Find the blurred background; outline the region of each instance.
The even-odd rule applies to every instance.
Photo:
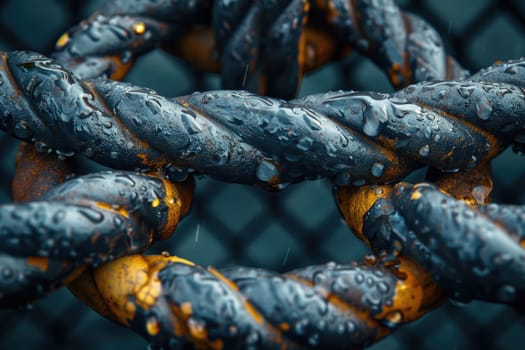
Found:
[[[205,178],[198,178],[192,211],[183,221],[172,239],[154,247],[151,252],[167,251],[205,265],[225,266],[235,264],[256,266],[283,272],[302,266],[333,260],[342,263],[361,259],[367,250],[352,234],[342,221],[334,203],[330,183],[317,181],[290,186],[279,193],[268,193],[259,188],[221,183]],[[497,61],[525,56],[525,1],[521,0],[413,0],[398,1],[402,8],[418,14],[427,20],[441,33],[450,51],[464,66],[473,71]],[[65,288],[35,303],[30,309],[0,311],[0,349],[28,350],[33,349],[146,349],[147,344],[141,337],[102,318],[75,299]],[[467,305],[449,303],[370,348],[374,350],[441,349],[522,349],[525,330],[525,318],[504,306],[474,302]],[[49,53],[61,33],[93,12],[104,1],[74,0],[2,0],[0,4],[0,51],[23,49]],[[164,96],[176,96],[192,92],[220,88],[218,76],[193,72],[179,60],[157,50],[139,60],[127,80],[156,90]],[[368,60],[355,53],[343,61],[328,65],[305,77],[299,95],[337,89],[371,90],[389,92],[393,90],[383,73]],[[525,161],[508,150],[493,162],[495,189],[493,196],[495,202],[525,204]],[[11,202],[11,185],[17,141],[2,133],[0,137],[1,162],[0,173],[0,203]],[[79,160],[79,166],[86,171],[95,166],[84,160]],[[413,179],[423,175],[420,171]]]

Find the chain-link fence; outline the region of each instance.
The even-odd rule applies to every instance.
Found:
[[[242,264],[284,271],[301,266],[334,260],[340,262],[361,259],[366,249],[351,233],[341,219],[334,202],[329,182],[317,181],[294,185],[278,193],[268,193],[261,189],[247,186],[226,184],[205,178],[199,178],[191,214],[184,219],[173,238],[155,246],[152,252],[168,251],[204,265]],[[410,1],[399,1],[403,8],[417,13],[430,22],[444,37],[450,50],[471,72],[499,60],[515,58],[525,55],[525,2],[521,0],[442,0]],[[135,334],[100,317],[75,299],[64,288],[37,302],[28,310],[0,311],[0,349],[114,349],[145,349],[147,343]],[[525,318],[504,306],[475,302],[468,305],[447,304],[375,345],[371,349],[521,349],[525,330]],[[74,0],[0,0],[0,50],[23,49],[49,53],[57,37],[70,26],[86,17],[100,5],[101,1]],[[193,91],[219,88],[218,77],[212,74],[193,72],[177,59],[161,52],[154,52],[139,61],[127,79],[137,84],[152,87],[165,96],[182,95]],[[391,87],[383,73],[368,60],[354,54],[343,61],[331,64],[309,75],[303,82],[300,94],[339,89],[391,91]],[[525,204],[525,187],[519,185],[525,176],[525,161],[508,151],[493,162],[495,189],[493,199],[497,202]],[[0,202],[9,202],[15,155],[17,143],[11,138],[1,133],[0,140],[2,155]],[[91,169],[96,166],[84,160],[79,160],[79,169]]]

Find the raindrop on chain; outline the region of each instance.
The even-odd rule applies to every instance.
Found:
[[[418,152],[420,156],[425,157],[427,157],[429,154],[430,149],[428,144],[420,148]]]
[[[485,98],[482,98],[476,102],[475,109],[476,107],[476,114],[480,120],[488,120],[492,114],[493,110],[492,104]]]
[[[384,170],[384,166],[382,163],[376,162],[372,165],[371,170],[371,172],[374,177],[379,177],[383,175]]]
[[[279,175],[279,170],[275,164],[274,163],[274,162],[268,159],[264,159],[259,162],[256,172],[256,175],[258,179],[262,181],[267,182],[271,180]]]

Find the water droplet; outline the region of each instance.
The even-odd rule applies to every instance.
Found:
[[[368,136],[374,137],[378,135],[379,131],[380,125],[388,120],[388,117],[382,105],[378,108],[377,106],[373,105],[368,105],[365,109],[363,113],[363,132]]]
[[[359,284],[360,284],[364,283],[365,279],[364,275],[361,273],[357,273],[354,278],[356,283]]]
[[[295,323],[294,328],[295,332],[299,335],[302,335],[306,333],[309,322],[307,319],[302,319]]]
[[[381,177],[384,171],[384,166],[382,163],[376,162],[372,165],[371,170],[371,172],[374,177]]]
[[[4,266],[2,269],[2,277],[4,280],[11,279],[14,275],[13,269],[8,266]]]
[[[46,143],[39,141],[38,141],[34,143],[35,147],[35,148],[39,153],[48,154],[52,152],[52,150]]]
[[[198,133],[202,131],[201,126],[196,122],[195,118],[189,115],[183,113],[182,115],[181,113],[181,119],[184,126],[190,135],[192,135]]]
[[[312,146],[314,140],[309,137],[305,136],[306,137],[302,137],[298,142],[296,146],[299,149],[305,151],[309,151]]]
[[[470,97],[474,91],[475,90],[475,86],[460,86],[457,88],[459,95],[465,99]]]
[[[336,157],[337,155],[337,148],[332,142],[328,141],[325,145],[327,155],[331,157]]]
[[[246,342],[247,348],[256,348],[260,347],[259,341],[260,337],[259,333],[256,331],[254,331],[250,333],[246,339]]]
[[[59,157],[59,159],[64,160],[66,158],[72,157],[75,153],[73,151],[55,150],[55,152]]]
[[[485,204],[488,197],[490,193],[490,187],[483,185],[477,185],[479,186],[475,186],[472,190],[472,195],[475,201],[479,204]]]
[[[197,319],[194,317],[190,317],[187,322],[189,332],[190,332],[191,336],[197,339],[204,340],[207,338],[207,334],[206,325],[204,321],[199,319]]]
[[[130,63],[133,58],[133,55],[131,51],[129,50],[125,50],[121,55],[121,60],[123,64],[127,64]]]
[[[367,51],[370,45],[368,40],[364,39],[359,39],[357,42],[357,46],[360,50],[365,51]]]
[[[94,223],[99,223],[103,221],[104,217],[101,213],[93,209],[89,208],[83,208],[78,210],[78,212],[89,220]]]
[[[317,346],[319,343],[320,337],[318,333],[313,333],[308,339],[308,343],[313,346]]]
[[[18,121],[15,125],[14,130],[14,134],[17,138],[24,139],[26,140],[31,138],[32,134],[32,132],[27,123],[23,121]]]
[[[492,114],[493,110],[492,104],[485,98],[481,98],[481,99],[477,101],[475,106],[476,110],[476,114],[480,120],[488,120]]]
[[[138,198],[138,194],[135,192],[131,192],[129,195],[129,199],[131,203],[132,201],[132,203],[136,201]]]
[[[303,119],[310,129],[315,130],[320,130],[322,129],[322,125],[321,123],[315,116],[306,114],[304,116],[303,114]]]
[[[430,149],[428,144],[420,148],[418,152],[420,156],[425,157],[427,157],[429,154]]]
[[[454,297],[450,298],[449,301],[451,304],[457,307],[466,307],[464,306],[468,305],[468,300],[464,300],[460,299],[461,297],[460,295],[458,300]]]
[[[54,224],[58,224],[65,218],[65,214],[66,215],[64,210],[59,210],[53,215],[52,220],[52,221]]]
[[[511,64],[509,64],[507,68],[504,70],[504,74],[505,73],[512,75],[518,74],[518,71],[516,66]]]
[[[432,96],[432,99],[436,101],[440,101],[444,99],[445,98],[447,94],[447,90],[445,89],[440,89],[436,94]]]
[[[114,226],[119,229],[123,226],[124,222],[123,221],[119,216],[115,216],[113,220]]]
[[[185,181],[188,177],[188,170],[186,169],[179,168],[172,165],[169,165],[166,170],[167,170],[166,175],[171,181],[176,182],[180,182]]]
[[[500,301],[507,302],[512,302],[516,300],[517,296],[517,292],[516,287],[515,287],[511,285],[504,285],[499,288],[497,292],[497,296]]]
[[[346,325],[344,323],[341,323],[337,324],[336,328],[336,332],[340,334],[340,335],[344,335],[346,331]]]
[[[500,266],[506,265],[512,262],[514,259],[512,255],[507,253],[500,253],[493,256],[492,260],[495,265]]]
[[[201,100],[202,104],[206,104],[210,102],[213,98],[213,95],[209,94],[204,94]]]
[[[384,281],[380,281],[377,285],[377,289],[382,293],[387,293],[390,289],[389,285],[385,282]]]
[[[279,170],[274,161],[270,159],[264,159],[259,162],[256,172],[256,175],[258,179],[262,181],[267,182],[273,179],[274,181],[279,175]]]

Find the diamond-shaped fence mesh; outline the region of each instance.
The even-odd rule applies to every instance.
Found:
[[[301,266],[334,260],[341,263],[361,259],[366,249],[351,233],[341,219],[334,202],[329,182],[317,181],[294,185],[278,193],[268,193],[259,188],[239,185],[229,185],[205,178],[198,178],[192,211],[182,222],[173,238],[155,246],[152,252],[168,251],[199,263],[221,266],[240,264],[285,271]],[[474,71],[495,61],[525,56],[525,2],[521,0],[423,0],[399,1],[403,8],[418,14],[430,22],[444,37],[449,50],[470,70]],[[129,350],[146,348],[146,343],[141,337],[98,316],[63,289],[37,302],[29,309],[0,312],[0,349],[106,349],[121,348]],[[474,302],[468,305],[447,304],[370,348],[375,350],[418,349],[522,349],[525,330],[525,318],[505,306]],[[0,0],[0,50],[23,49],[49,53],[57,37],[66,29],[94,11],[103,1],[71,0]],[[175,58],[161,52],[153,52],[139,61],[127,79],[139,85],[151,87],[166,96],[182,95],[193,91],[219,88],[218,77],[212,74],[195,73]],[[391,87],[383,73],[368,60],[354,54],[343,61],[328,65],[309,75],[302,84],[300,94],[339,89],[391,91]],[[497,202],[525,204],[525,165],[522,159],[508,151],[493,162],[495,189],[493,199]],[[1,133],[0,144],[2,152],[0,199],[2,203],[11,201],[10,185],[12,178],[17,141]],[[90,170],[94,164],[79,160],[79,167]]]

